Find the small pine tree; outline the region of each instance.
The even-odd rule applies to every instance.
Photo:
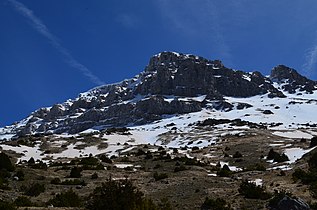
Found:
[[[31,157],[28,161],[28,165],[34,165],[35,163],[35,161],[33,157]]]
[[[310,143],[310,148],[315,147],[313,146],[317,146],[317,136],[315,136],[311,138]]]
[[[80,178],[81,176],[82,169],[77,167],[73,167],[70,172],[69,178],[70,177],[71,178]]]
[[[9,157],[9,156],[2,152],[0,154],[0,170],[3,170],[4,169],[11,172],[14,171],[14,166],[11,161]]]

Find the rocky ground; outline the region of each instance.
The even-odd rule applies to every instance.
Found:
[[[315,203],[316,199],[311,194],[308,186],[293,180],[292,175],[297,168],[308,169],[307,160],[309,153],[300,160],[294,161],[289,156],[289,161],[279,163],[268,161],[266,157],[271,149],[281,154],[288,148],[297,148],[308,149],[311,141],[301,138],[290,138],[274,135],[272,131],[254,128],[243,132],[227,135],[217,139],[215,143],[204,147],[184,147],[175,149],[145,144],[136,146],[126,151],[122,151],[119,156],[114,156],[109,159],[101,154],[74,158],[63,158],[52,161],[46,160],[47,168],[37,162],[20,160],[7,184],[5,183],[0,191],[1,200],[13,201],[20,196],[25,195],[25,189],[35,183],[39,183],[45,185],[45,191],[36,196],[28,196],[32,202],[41,207],[28,209],[45,209],[47,202],[58,193],[72,189],[84,199],[100,184],[110,178],[116,180],[129,178],[140,191],[157,203],[164,201],[170,203],[174,209],[199,209],[206,198],[223,198],[230,204],[233,209],[266,209],[270,199],[252,199],[246,198],[238,190],[244,179],[264,187],[266,192],[272,193],[276,191],[286,191],[308,203]],[[63,152],[72,141],[84,140],[73,138],[63,143],[67,146],[54,146],[53,141],[61,142],[61,139],[51,139],[54,137],[47,136],[45,137],[35,137],[21,138],[4,144],[9,145],[30,144],[37,141],[42,140],[41,148],[43,152]],[[90,139],[85,145],[81,144],[82,149],[94,145],[98,145],[102,148],[108,145],[102,140],[90,134],[84,137]],[[22,155],[6,149],[5,153],[10,156],[12,162],[17,162]],[[81,176],[77,178],[70,178],[71,169],[75,167],[81,168]],[[70,185],[51,182],[58,179],[62,182],[66,180],[76,180],[82,183]],[[228,164],[230,172],[221,175],[221,168]],[[175,133],[170,132],[163,135],[161,139],[171,139]],[[23,171],[24,179],[19,179],[15,175],[18,171]],[[201,133],[209,131],[207,127],[197,127]],[[68,209],[66,208],[53,208],[49,209]]]

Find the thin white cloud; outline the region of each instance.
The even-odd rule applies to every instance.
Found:
[[[117,16],[115,20],[119,23],[126,28],[130,29],[135,28],[138,26],[139,22],[139,20],[135,15],[131,14],[121,14],[117,15]]]
[[[67,64],[75,69],[76,69],[82,74],[87,77],[90,81],[97,85],[100,85],[105,84],[85,66],[75,59],[67,49],[61,45],[58,39],[55,35],[51,33],[47,27],[39,18],[34,15],[33,11],[29,9],[23,4],[18,1],[14,0],[8,0],[8,1],[16,10],[18,12],[22,15],[28,20],[30,21],[30,23],[35,30],[49,40],[49,41],[54,48],[60,52],[63,57],[63,58]]]
[[[314,71],[315,66],[316,68],[317,58],[317,45],[316,43],[313,47],[308,50],[305,56],[305,62],[302,67],[307,76],[313,76],[315,72]]]

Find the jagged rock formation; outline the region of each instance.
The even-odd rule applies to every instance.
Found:
[[[259,72],[248,73],[227,68],[218,60],[211,61],[201,57],[170,52],[164,52],[152,57],[145,70],[135,77],[115,84],[101,86],[79,95],[79,97],[61,104],[56,104],[49,108],[42,108],[31,114],[23,123],[13,128],[14,132],[21,136],[35,132],[48,133],[77,133],[95,126],[124,126],[134,124],[142,124],[161,119],[163,115],[181,114],[199,111],[204,108],[228,111],[232,110],[235,106],[224,100],[223,96],[240,97],[248,97],[266,94],[271,98],[278,97],[284,97],[283,90],[293,94],[298,88],[302,91],[310,92],[316,89],[316,82],[300,75],[293,69],[281,65],[274,68],[270,77],[265,77]],[[240,110],[252,107],[252,105],[240,103],[236,105],[236,109]],[[282,92],[273,86],[273,80],[284,84]]]
[[[269,209],[274,210],[308,210],[310,209],[309,205],[302,200],[298,198],[292,198],[288,196],[284,196],[277,204],[277,205],[273,207],[269,207]]]
[[[301,91],[306,91],[312,93],[312,91],[317,89],[316,88],[317,82],[309,79],[301,75],[295,70],[291,68],[287,67],[283,65],[278,65],[277,67],[273,68],[270,78],[274,81],[276,81],[280,83],[286,83],[282,86],[283,90],[290,92],[288,93],[295,93],[297,88]]]

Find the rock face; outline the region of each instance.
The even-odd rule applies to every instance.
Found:
[[[290,196],[286,196],[278,202],[277,206],[270,208],[272,210],[308,210],[310,209],[309,205],[300,199],[292,198],[288,197]]]
[[[235,71],[226,67],[219,61],[211,61],[197,56],[178,54],[166,52],[152,58],[146,69],[145,73],[156,73],[150,76],[147,76],[142,84],[138,86],[136,92],[142,95],[152,94],[169,95],[174,95],[191,97],[199,95],[206,95],[211,99],[223,96],[248,97],[273,91],[276,91],[269,81],[258,72],[253,74],[249,74],[241,71]],[[260,84],[266,83],[268,83],[261,87]]]
[[[316,81],[312,81],[301,75],[295,70],[291,68],[287,67],[283,65],[278,65],[277,67],[273,68],[273,69],[270,76],[271,80],[276,81],[280,83],[285,83],[285,85],[283,85],[283,90],[287,91],[290,93],[295,93],[297,88],[301,91],[305,91],[310,93],[314,90],[316,90],[316,85],[317,85]]]
[[[19,135],[31,134],[35,132],[48,133],[77,133],[94,126],[105,127],[147,123],[160,119],[165,115],[181,114],[199,111],[203,108],[207,108],[228,111],[232,110],[235,106],[224,100],[224,96],[239,97],[249,97],[257,95],[268,94],[269,97],[285,97],[282,91],[285,90],[292,94],[298,89],[309,92],[316,89],[316,82],[300,75],[293,69],[281,65],[274,68],[270,77],[265,77],[259,72],[248,73],[227,68],[218,60],[213,61],[194,55],[188,55],[171,52],[164,52],[153,56],[143,72],[131,79],[115,84],[106,85],[95,88],[85,93],[80,94],[78,98],[59,104],[54,105],[50,108],[43,108],[36,111],[23,121],[23,125],[14,128]],[[283,84],[283,90],[276,89],[273,85],[273,80]],[[252,106],[248,104],[237,104],[236,109],[246,109]]]

